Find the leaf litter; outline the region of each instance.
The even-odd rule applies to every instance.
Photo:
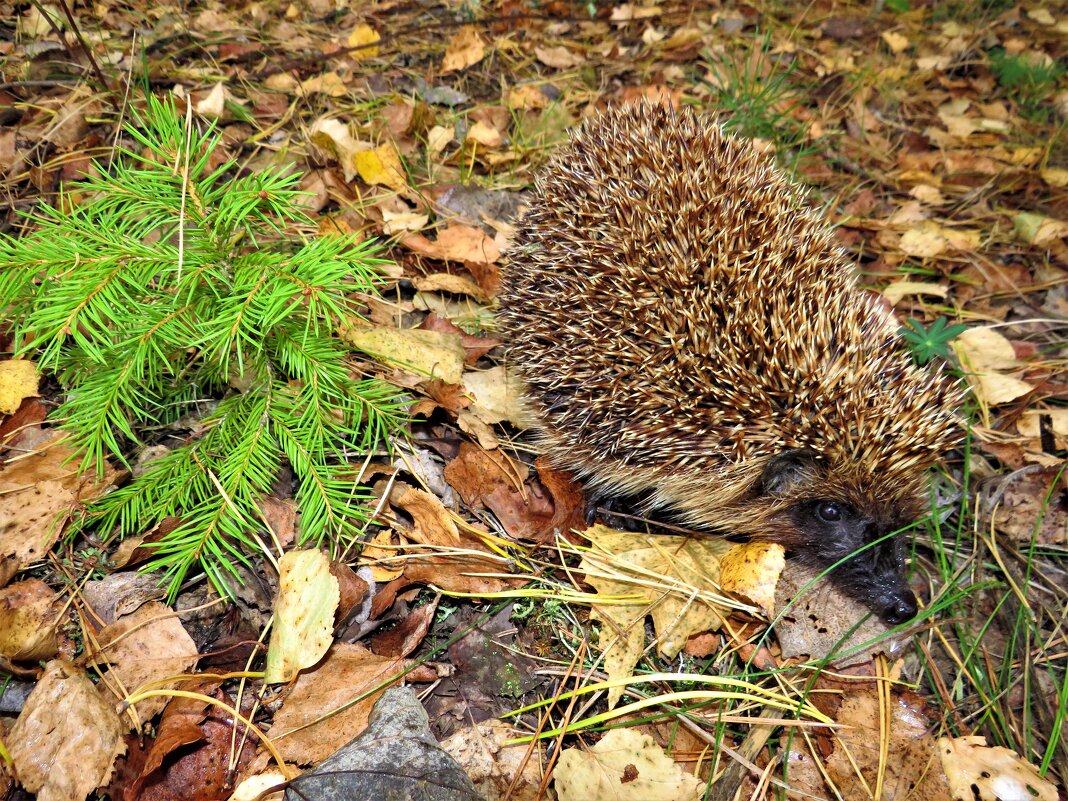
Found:
[[[460,738],[513,709],[607,680],[589,706],[554,705],[522,717],[513,735],[560,731],[555,790],[560,798],[657,797],[650,786],[697,799],[714,777],[742,777],[718,796],[768,797],[776,785],[824,796],[1019,797],[1048,798],[1068,774],[1063,743],[1065,669],[1053,633],[1065,609],[1064,340],[1068,225],[1065,82],[1057,53],[1068,24],[1058,9],[1013,4],[887,3],[872,11],[819,3],[801,8],[678,8],[671,4],[615,3],[589,14],[570,3],[493,2],[469,13],[446,3],[387,2],[344,8],[313,0],[303,6],[219,7],[186,15],[163,6],[141,21],[150,73],[188,99],[195,115],[220,121],[225,147],[253,170],[280,160],[300,170],[321,231],[346,230],[393,241],[385,294],[339,334],[371,359],[357,369],[387,376],[414,393],[412,441],[436,469],[378,462],[359,473],[376,486],[380,514],[363,547],[346,551],[363,566],[345,575],[346,601],[318,598],[316,624],[303,631],[284,611],[305,600],[265,559],[245,574],[254,588],[226,608],[190,589],[174,608],[113,586],[86,608],[79,589],[92,574],[132,575],[110,542],[64,540],[66,519],[123,475],[77,476],[63,443],[42,419],[58,390],[14,359],[0,362],[0,558],[6,658],[12,671],[38,670],[37,686],[16,720],[0,730],[22,786],[42,798],[80,798],[107,782],[135,708],[154,754],[140,765],[119,763],[123,797],[213,797],[270,762],[253,736],[234,758],[228,733],[241,727],[205,702],[156,695],[125,710],[121,701],[142,687],[190,689],[196,656],[239,646],[240,663],[262,667],[262,618],[271,611],[292,648],[272,694],[241,670],[199,690],[249,711],[287,759],[281,776],[322,760],[359,734],[384,686],[399,681],[438,683],[430,705]],[[763,144],[790,141],[797,174],[814,185],[841,244],[860,260],[863,283],[880,291],[902,319],[964,321],[968,329],[950,342],[979,410],[969,453],[953,475],[978,491],[976,509],[942,510],[917,541],[913,576],[931,611],[918,627],[890,636],[823,581],[788,603],[812,579],[766,553],[722,551],[713,539],[588,529],[577,484],[531,458],[521,403],[489,319],[523,188],[571,124],[616,99],[655,97],[749,112],[763,96],[730,106],[744,76],[793,91],[767,106]],[[0,161],[10,196],[28,200],[86,173],[115,136],[109,98],[90,86],[35,81],[75,62],[36,6],[18,16],[19,40],[7,47],[30,81],[1,88]],[[840,728],[783,727],[779,755],[758,749],[744,762],[732,756],[767,738],[771,725],[717,728],[714,719],[751,714],[720,701],[695,710],[679,699],[662,705],[663,719],[621,717],[631,728],[566,735],[567,728],[642,690],[629,676],[651,670],[662,698],[700,674],[737,673],[822,702]],[[508,744],[498,723],[482,793],[487,797],[550,797],[551,752]],[[114,7],[98,18],[75,18],[100,63],[130,66],[127,10]],[[680,760],[660,726],[673,725],[704,744],[697,759]],[[272,510],[269,528],[290,544],[300,521]],[[183,51],[171,33],[183,26],[206,39]],[[592,587],[598,601],[565,603]],[[367,641],[337,642],[338,631]]]

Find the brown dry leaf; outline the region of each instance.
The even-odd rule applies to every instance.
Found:
[[[455,139],[455,128],[451,126],[434,125],[427,134],[427,148],[429,153],[433,155],[439,155],[449,143]]]
[[[1025,801],[1056,801],[1059,797],[1057,789],[1052,783],[1041,777],[1036,767],[1010,749],[999,746],[987,746],[983,736],[966,736],[954,738],[939,738],[938,743],[942,759],[942,765],[955,797],[973,799],[977,801],[1005,801],[1009,799]]]
[[[697,801],[704,788],[704,783],[675,763],[651,737],[628,727],[609,730],[591,749],[564,748],[553,773],[555,787],[559,801]]]
[[[122,725],[110,702],[102,697],[84,671],[60,660],[52,660],[28,698],[6,741],[21,785],[29,792],[37,794],[38,801],[68,801],[86,798],[94,789],[107,783],[116,758],[125,751]]]
[[[66,435],[56,430],[31,429],[24,432],[15,444],[26,451],[33,451],[32,455],[9,462],[0,469],[0,560],[12,559],[16,569],[42,558],[60,537],[69,514],[77,505],[93,499],[106,489],[114,479],[116,473],[110,470],[99,483],[92,474],[81,475],[69,460],[75,454],[62,442]]]
[[[195,110],[199,115],[208,119],[219,120],[223,118],[226,113],[226,103],[230,96],[223,82],[218,82],[207,95],[196,104]]]
[[[280,709],[275,715],[268,735],[286,760],[305,765],[321,761],[359,734],[366,726],[368,716],[374,703],[388,685],[398,680],[408,665],[402,660],[377,656],[362,646],[337,642],[314,669],[300,673]],[[338,710],[343,710],[322,720],[318,718]],[[354,704],[346,706],[356,699],[360,699]]]
[[[460,493],[466,504],[473,508],[488,508],[493,512],[511,537],[541,539],[544,534],[549,533],[556,518],[552,501],[537,483],[529,481],[529,471],[526,466],[511,459],[500,449],[487,451],[463,441],[455,458],[445,468],[444,474],[447,481]]]
[[[130,614],[105,627],[96,637],[100,647],[94,654],[95,661],[109,665],[99,689],[103,698],[112,703],[116,714],[121,713],[124,698],[146,684],[170,677],[178,677],[193,667],[198,656],[195,644],[181,623],[176,612],[158,601],[149,601]],[[162,710],[169,699],[163,697],[152,697],[136,703],[136,715],[124,718],[131,728],[137,729],[140,723],[149,720]],[[154,684],[154,688],[171,688],[177,686],[177,681],[164,684]]]
[[[992,511],[993,523],[1000,534],[1026,546],[1033,538],[1036,544],[1063,548],[1065,541],[1065,533],[1068,529],[1068,509],[1056,502],[1056,490],[1064,478],[1062,470],[1063,463],[1058,460],[1054,465],[1032,472],[1026,471],[1014,476],[1001,493],[996,507]]]
[[[453,518],[437,497],[425,491],[413,488],[399,481],[394,486],[390,496],[390,503],[406,512],[412,517],[414,528],[404,532],[411,539],[420,543],[453,546],[460,542],[460,533]]]
[[[438,606],[438,598],[435,598],[431,603],[415,608],[398,624],[393,628],[373,636],[370,643],[371,649],[375,654],[392,658],[406,657],[415,651],[425,638],[433,622]]]
[[[379,49],[374,45],[382,38],[376,30],[366,23],[361,23],[355,27],[346,40],[346,45],[350,50],[349,56],[355,61],[359,61],[378,57]]]
[[[38,395],[38,376],[36,368],[32,361],[20,359],[11,359],[0,362],[0,415],[9,415],[14,413],[19,407],[24,399]]]
[[[540,110],[546,108],[550,101],[538,85],[528,84],[529,85],[516,86],[509,89],[507,97],[507,106],[512,109],[533,110]]]
[[[441,291],[456,294],[468,295],[482,302],[489,302],[489,297],[484,290],[468,278],[448,273],[435,273],[425,276],[412,278],[412,283],[415,288],[424,292]]]
[[[463,69],[479,62],[485,55],[485,43],[475,27],[467,25],[460,28],[448,43],[442,65],[442,72],[447,73]]]
[[[333,622],[340,598],[339,580],[332,574],[328,557],[317,549],[286,552],[279,561],[279,589],[274,610],[274,621],[266,661],[264,682],[268,684],[291,681],[298,671],[313,665],[321,659],[333,641]]]
[[[398,549],[392,546],[393,531],[389,529],[383,529],[368,543],[364,547],[360,553],[359,564],[369,566],[374,580],[379,583],[387,583],[401,576],[404,569],[391,560],[398,554]],[[377,560],[390,560],[381,563]]]
[[[496,243],[479,228],[461,224],[453,223],[440,232],[433,243],[423,237],[421,243],[412,236],[402,242],[415,251],[436,259],[451,261],[492,263],[500,257],[500,250]]]
[[[354,347],[380,360],[393,364],[407,372],[439,379],[450,384],[458,384],[462,379],[465,354],[460,336],[456,334],[413,329],[401,329],[381,327],[370,327],[355,322],[351,324],[343,323],[339,331],[341,338]]]
[[[359,150],[353,155],[353,163],[361,178],[367,183],[373,185],[383,185],[398,192],[404,191],[407,187],[407,181],[402,160],[395,146],[388,141],[375,148]]]
[[[487,147],[494,148],[498,147],[504,142],[504,137],[498,129],[487,123],[482,121],[476,121],[468,130],[465,136],[465,141],[472,141]]]
[[[586,63],[586,59],[581,55],[573,52],[564,45],[552,47],[535,47],[534,52],[539,61],[547,66],[559,69],[569,69],[580,66]]]
[[[644,618],[651,615],[656,634],[658,653],[668,659],[674,658],[692,635],[718,629],[726,615],[739,605],[724,596],[717,585],[720,573],[720,559],[733,546],[723,539],[714,537],[695,538],[620,532],[598,525],[583,533],[592,543],[578,568],[600,595],[638,597],[632,603],[593,605],[591,618],[602,622],[598,643],[604,654],[605,670],[611,679],[629,677],[645,648]],[[622,687],[609,690],[609,705],[613,707],[622,695]]]
[[[949,288],[945,285],[933,284],[925,282],[902,280],[893,283],[887,286],[882,293],[891,305],[896,306],[905,297],[911,295],[922,295],[946,298]]]
[[[57,594],[43,582],[37,579],[28,579],[0,589],[0,656],[15,661],[44,661],[56,655],[58,648],[57,628],[58,616],[62,603],[57,603]]]
[[[1034,386],[1007,373],[1019,371],[1022,367],[1017,359],[1012,343],[992,328],[974,327],[963,332],[951,343],[964,370],[966,378],[977,398],[986,406],[993,406],[1010,402],[1030,392]]]
[[[890,704],[889,755],[886,765],[883,799],[921,798],[925,801],[951,801],[953,797],[940,761],[937,745],[930,732],[930,722],[922,712],[911,705],[908,696],[896,699]],[[838,709],[835,722],[841,726],[834,734],[834,752],[826,759],[826,768],[843,798],[870,798],[869,788],[874,787],[880,759],[881,732],[877,692],[858,688],[846,695]],[[857,769],[862,774],[863,780],[857,776]]]
[[[512,801],[539,801],[546,797],[539,792],[542,777],[538,758],[528,758],[528,749],[515,747],[507,743],[517,735],[509,724],[495,718],[456,732],[441,742],[441,747],[459,763],[486,801],[498,801],[506,798]]]
[[[770,619],[775,615],[776,585],[785,565],[785,552],[781,545],[755,542],[735,546],[723,555],[720,564],[720,585],[723,590],[733,593],[760,607]]]

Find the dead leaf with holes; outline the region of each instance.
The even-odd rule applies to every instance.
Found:
[[[1043,801],[1056,801],[1060,797],[1055,786],[1041,775],[1035,766],[1008,748],[997,746],[987,746],[983,736],[966,736],[955,738],[940,738],[938,742],[942,759],[942,764],[955,798],[968,798],[977,801],[1004,801],[1008,799]]]
[[[291,681],[299,671],[318,663],[333,641],[333,622],[340,599],[339,581],[331,572],[329,559],[318,549],[287,551],[279,561],[279,588],[274,608],[274,622],[267,654],[264,679],[267,684]]]
[[[681,767],[648,735],[631,728],[617,728],[609,731],[590,749],[566,748],[561,752],[559,761],[553,772],[558,801],[698,801],[704,788],[704,783]]]

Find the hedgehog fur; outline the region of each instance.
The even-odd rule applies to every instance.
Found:
[[[896,531],[921,516],[927,504],[927,470],[960,438],[958,382],[915,366],[899,340],[895,318],[879,297],[856,287],[853,268],[829,227],[770,158],[692,111],[645,103],[619,106],[582,124],[536,179],[534,201],[518,223],[518,237],[505,268],[500,317],[509,341],[509,362],[521,376],[542,447],[554,463],[586,478],[597,490],[648,495],[651,506],[669,505],[686,521],[701,528],[782,543],[788,551],[822,568],[847,560],[835,573],[838,584],[893,624],[915,615],[916,601],[904,578],[904,546]]]

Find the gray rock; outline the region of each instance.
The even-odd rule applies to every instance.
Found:
[[[451,756],[441,749],[428,727],[428,717],[413,691],[407,687],[391,687],[373,707],[367,729],[313,770],[292,781],[284,796],[285,801],[483,801],[468,777]]]

